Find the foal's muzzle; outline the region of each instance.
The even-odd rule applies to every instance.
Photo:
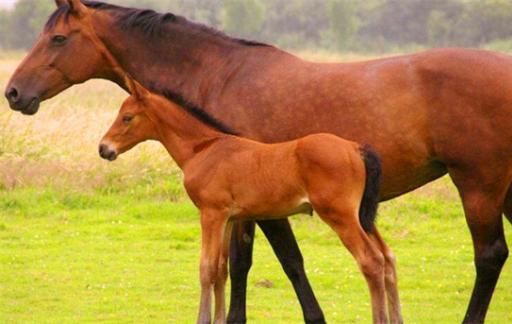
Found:
[[[99,149],[99,155],[104,159],[111,161],[113,161],[117,158],[117,154],[116,150],[110,148],[108,145],[104,144],[100,144]]]

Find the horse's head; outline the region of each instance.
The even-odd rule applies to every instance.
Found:
[[[20,111],[24,114],[31,115],[35,114],[38,110],[40,102],[56,95],[74,84],[82,83],[91,78],[103,76],[105,67],[109,64],[108,56],[105,55],[105,48],[96,35],[91,22],[92,10],[85,5],[79,0],[55,0],[58,8],[50,17],[44,29],[33,48],[17,69],[9,82],[5,91],[5,95],[12,109]]]
[[[149,106],[156,104],[152,98],[154,96],[133,80],[127,83],[132,95],[125,100],[116,119],[113,124],[101,140],[99,147],[99,153],[102,158],[112,161],[119,155],[129,150],[141,142],[152,139],[157,139],[158,135],[156,131],[154,122],[148,115]]]

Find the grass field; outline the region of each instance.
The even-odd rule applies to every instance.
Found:
[[[0,323],[191,323],[195,321],[199,292],[198,278],[199,230],[197,211],[186,197],[180,183],[181,173],[157,143],[141,145],[112,164],[97,157],[97,143],[112,121],[125,94],[108,82],[90,81],[44,103],[36,116],[28,117],[10,111],[4,99],[0,99]],[[456,323],[461,321],[470,295],[474,277],[471,242],[456,191],[446,177],[413,193],[381,205],[379,220],[381,231],[397,255],[401,298],[405,320],[409,323]],[[371,318],[368,291],[355,263],[327,226],[316,218],[297,216],[291,221],[305,259],[308,275],[329,323],[369,323]],[[261,232],[257,232],[253,267],[250,274],[248,293],[248,317],[250,323],[301,323],[301,310],[290,285]],[[488,316],[488,323],[512,323],[512,263],[508,262],[503,271]],[[14,53],[0,58],[0,87],[2,91],[19,58]],[[512,241],[511,226],[506,223],[508,241]],[[323,56],[308,54],[320,61]]]

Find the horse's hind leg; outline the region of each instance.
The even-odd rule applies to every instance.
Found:
[[[355,258],[367,282],[370,292],[372,305],[373,323],[387,323],[386,308],[385,285],[385,272],[384,267],[385,265],[384,256],[362,229],[358,219],[357,210],[351,209],[344,212],[337,212],[332,209],[325,209],[330,211],[324,211],[320,208],[315,208],[320,216],[338,235],[345,246]]]
[[[379,249],[383,255],[385,260],[385,283],[387,295],[389,318],[391,323],[403,323],[403,319],[401,313],[401,309],[399,296],[397,284],[397,277],[395,256],[387,245],[382,238],[376,227],[374,227],[374,231],[369,235],[376,243]]]
[[[508,256],[508,250],[504,235],[502,211],[508,184],[503,183],[503,179],[492,181],[481,180],[477,181],[478,171],[472,172],[466,177],[456,172],[451,171],[450,174],[461,195],[463,203],[466,219],[472,235],[475,256],[476,278],[470,302],[465,316],[464,323],[483,323],[498,279],[502,268]]]
[[[508,250],[504,235],[501,210],[494,201],[490,201],[484,196],[477,195],[473,196],[470,195],[464,198],[464,207],[468,224],[472,234],[475,257],[475,263],[477,275],[469,306],[465,318],[464,322],[469,323],[483,323],[498,279],[502,268],[508,256]]]

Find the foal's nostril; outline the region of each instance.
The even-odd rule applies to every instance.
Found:
[[[115,151],[110,151],[107,158],[110,161],[114,161],[116,159],[117,155]]]
[[[19,94],[16,88],[12,87],[11,88],[7,90],[5,95],[8,101],[12,103],[16,103],[19,99]]]
[[[111,150],[107,145],[103,144],[102,143],[99,147],[99,153],[102,158],[107,160],[112,161],[116,159],[117,157],[117,153],[115,150]]]

